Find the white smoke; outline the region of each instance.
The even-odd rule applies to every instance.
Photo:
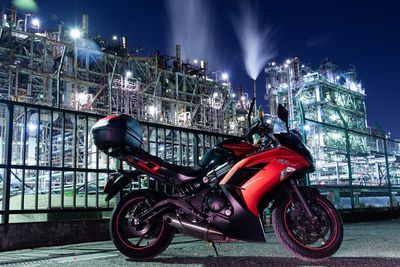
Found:
[[[193,0],[168,0],[165,3],[169,19],[169,31],[170,36],[169,51],[171,55],[175,55],[175,46],[180,43],[181,47],[182,59],[203,60],[217,62],[215,48],[216,42],[214,38],[214,30],[211,10],[207,1]]]
[[[252,9],[248,3],[244,1],[241,1],[240,12],[239,16],[234,18],[233,22],[236,34],[243,52],[243,58],[247,74],[255,81],[268,60],[272,59],[276,54],[276,50],[271,40],[272,38],[272,31],[271,27],[263,26],[259,25],[257,14],[255,8]]]

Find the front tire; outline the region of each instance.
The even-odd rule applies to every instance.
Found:
[[[163,199],[158,193],[150,190],[137,190],[125,196],[114,208],[110,222],[110,234],[113,241],[118,250],[127,257],[140,260],[152,258],[162,253],[168,246],[171,242],[175,234],[175,230],[165,222],[161,216],[156,216],[149,220],[140,222],[134,219]]]
[[[339,250],[343,237],[343,226],[342,221],[335,207],[325,198],[315,190],[308,187],[302,187],[300,188],[317,218],[317,221],[312,221],[306,213],[301,203],[295,200],[291,200],[288,194],[282,194],[275,200],[276,204],[272,212],[272,223],[277,237],[280,243],[293,255],[305,261],[317,261],[322,260],[331,256]]]

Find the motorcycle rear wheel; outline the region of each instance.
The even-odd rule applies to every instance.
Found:
[[[125,196],[116,206],[113,211],[110,222],[110,235],[116,247],[121,253],[130,258],[140,260],[152,258],[162,253],[170,244],[175,234],[175,230],[165,222],[161,216],[157,216],[145,221],[137,221],[137,217],[158,202],[163,198],[156,192],[149,190],[137,190]]]
[[[315,190],[307,187],[300,187],[303,193],[310,206],[317,218],[317,221],[312,221],[306,213],[300,202],[293,200],[286,194],[280,195],[275,201],[278,203],[272,211],[272,222],[276,236],[281,244],[293,255],[305,261],[319,261],[327,258],[333,255],[340,248],[343,238],[343,226],[342,221],[335,207],[324,197]]]

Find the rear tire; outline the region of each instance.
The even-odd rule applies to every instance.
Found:
[[[150,190],[137,190],[125,196],[114,208],[110,222],[110,232],[112,240],[119,251],[126,256],[133,259],[141,260],[155,257],[163,252],[171,242],[175,233],[175,229],[168,225],[161,216],[157,216],[147,221],[135,223],[134,218],[141,214],[163,199],[162,195]]]
[[[341,245],[343,237],[343,228],[342,221],[335,207],[325,198],[315,190],[308,187],[302,187],[300,188],[315,214],[318,218],[318,223],[316,224],[311,221],[305,212],[301,204],[294,199],[294,204],[287,194],[282,194],[275,200],[274,207],[272,211],[272,223],[277,237],[280,243],[293,255],[305,261],[317,261],[325,259],[337,252]]]

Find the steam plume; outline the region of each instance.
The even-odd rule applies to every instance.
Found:
[[[262,27],[259,25],[256,10],[251,8],[247,2],[241,1],[240,10],[240,16],[236,17],[233,21],[236,34],[243,52],[243,58],[247,74],[254,80],[256,80],[259,74],[265,65],[267,61],[275,56],[276,50],[271,40],[272,38],[272,28],[266,26]]]

